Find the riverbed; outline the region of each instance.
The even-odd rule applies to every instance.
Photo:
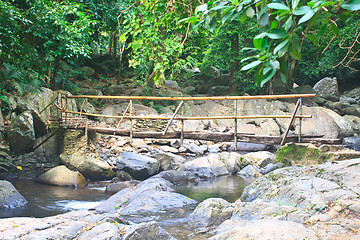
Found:
[[[51,216],[79,209],[90,209],[101,203],[112,195],[105,193],[105,185],[109,182],[93,182],[83,189],[76,189],[68,187],[63,187],[40,184],[29,180],[13,180],[12,183],[17,189],[29,202],[26,206],[16,209],[0,209],[0,218],[19,217],[44,217]],[[191,182],[184,184],[178,185],[174,188],[177,192],[200,202],[208,198],[223,198],[232,203],[239,198],[244,188],[249,182],[237,176],[224,176],[216,178],[212,181],[204,181],[195,183]],[[129,220],[137,223],[155,220],[166,230],[173,236],[179,239],[187,239],[187,235],[191,233],[186,230],[187,217],[194,209],[182,209],[177,214],[160,214],[157,216],[140,216],[129,217]]]

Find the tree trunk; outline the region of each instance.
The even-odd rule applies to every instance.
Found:
[[[238,33],[234,33],[231,37],[231,50],[230,69],[230,80],[229,89],[227,93],[231,93],[237,91],[236,86],[234,83],[236,78],[236,74],[239,68],[239,58],[238,60],[239,54],[239,37]]]

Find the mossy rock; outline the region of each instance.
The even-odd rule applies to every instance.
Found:
[[[323,153],[318,150],[315,146],[302,144],[297,144],[291,143],[293,144],[287,144],[279,148],[276,153],[276,162],[280,162],[286,166],[308,166],[323,163],[329,159],[330,157],[328,153]]]

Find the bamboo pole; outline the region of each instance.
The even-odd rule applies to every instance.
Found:
[[[133,133],[133,118],[131,118],[130,121],[130,143],[132,143]],[[130,116],[132,115],[133,111],[133,103],[131,98],[129,102],[130,108]]]
[[[298,142],[301,143],[302,126],[302,118],[299,118],[299,131]],[[302,115],[302,100],[301,98],[299,99],[300,103],[300,115]]]
[[[282,140],[280,144],[282,146],[285,142],[285,140],[287,136],[291,126],[293,122],[299,107],[301,102],[300,98],[297,102],[292,115],[290,121],[290,122],[287,128]]]
[[[235,118],[234,121],[235,126],[234,127],[234,133],[235,131],[234,138],[234,148],[236,152],[237,150],[237,118]],[[234,100],[234,116],[237,117],[237,100]]]
[[[247,116],[214,116],[192,117],[174,117],[174,120],[204,120],[223,119],[244,119],[265,118],[290,118],[293,116],[289,115],[251,115]],[[172,117],[158,116],[133,116],[129,115],[131,116],[126,116],[123,118],[128,119],[143,119],[162,120],[168,120]],[[122,116],[105,115],[97,114],[86,113],[82,113],[82,115],[87,116],[97,117],[110,118],[122,118]],[[310,115],[296,115],[295,118],[312,118],[312,116]],[[63,111],[68,113],[75,114],[80,114],[80,112],[65,110],[57,106],[59,108]]]
[[[68,102],[68,98],[66,96],[65,101],[65,108],[64,106],[65,112],[64,110],[65,114],[65,126],[67,123],[67,111],[66,110]]]
[[[168,123],[163,133],[164,136],[166,134],[169,127],[175,117],[180,109],[184,102],[185,101],[181,101],[174,113],[171,118],[168,122]]]
[[[181,123],[181,134],[180,138],[181,146],[183,146],[184,136],[184,121],[182,118]],[[184,114],[184,109],[185,105],[182,106],[182,111],[181,115],[183,118]]]
[[[130,106],[130,100],[129,103],[126,108],[123,114],[116,127],[116,129],[117,131],[119,127],[121,122],[122,122],[126,114],[126,113],[128,110]]]
[[[75,130],[80,123],[80,120],[82,115],[83,107],[85,103],[86,99],[84,99],[84,101],[82,103],[79,116],[80,118],[79,117],[78,122],[75,128]]]
[[[115,99],[120,100],[118,99],[129,100],[172,100],[185,101],[208,100],[239,100],[262,99],[275,99],[298,98],[316,97],[316,94],[288,94],[286,95],[268,95],[246,96],[227,96],[205,97],[166,97],[144,96],[108,96],[86,95],[77,95],[67,96],[67,98],[79,98],[102,99]]]

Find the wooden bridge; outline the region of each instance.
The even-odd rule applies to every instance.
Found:
[[[308,98],[315,97],[315,94],[266,95],[252,96],[227,96],[205,97],[166,97],[144,96],[109,96],[69,95],[59,94],[58,98],[51,103],[57,107],[58,113],[56,120],[60,123],[62,127],[69,129],[82,129],[86,131],[92,131],[104,134],[126,136],[133,138],[180,139],[182,144],[184,139],[189,139],[206,140],[216,142],[234,142],[236,151],[237,142],[250,142],[261,143],[269,145],[282,145],[287,142],[301,142],[312,143],[316,145],[327,144],[339,144],[341,139],[323,139],[322,136],[307,136],[301,134],[302,119],[313,117],[310,115],[302,115],[302,98]],[[298,99],[293,112],[291,115],[256,115],[248,116],[238,115],[238,101],[245,100],[254,100],[256,99]],[[239,119],[256,119],[260,118],[270,118],[272,119],[285,118],[289,119],[289,123],[285,133],[281,136],[261,136],[250,133],[239,133],[237,124]],[[184,116],[184,101],[220,101],[223,100],[233,100],[233,115],[229,116]],[[179,102],[177,107],[172,116],[134,116],[133,101],[140,101],[142,100],[171,101],[175,101]],[[87,99],[93,99],[122,100],[128,101],[128,105],[122,115],[117,116],[88,113],[84,112],[84,104]],[[208,120],[213,120],[216,119],[230,119],[234,121],[233,132],[220,133],[218,132],[202,132],[184,131],[185,121]],[[134,120],[146,120],[167,121],[165,129],[161,132],[139,131],[134,130]],[[95,121],[88,118],[109,118],[118,119],[117,124],[111,127],[107,126],[101,126]],[[83,99],[80,111],[72,111],[68,109],[70,99]],[[299,131],[296,136],[288,136],[289,131],[295,119],[299,119]],[[181,130],[177,131],[169,131],[169,127],[174,120],[181,121]],[[130,120],[130,128],[125,130],[119,128],[125,119]]]

